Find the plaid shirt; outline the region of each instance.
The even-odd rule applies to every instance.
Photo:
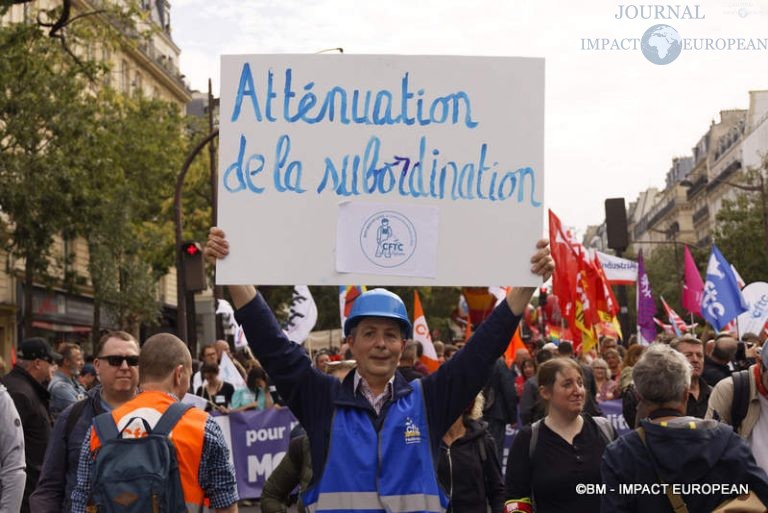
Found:
[[[209,416],[206,421],[204,432],[203,451],[199,467],[198,482],[208,498],[212,509],[225,508],[238,501],[237,485],[233,466],[229,461],[229,451],[224,440],[224,436],[219,425]],[[86,507],[91,493],[91,477],[95,456],[90,452],[91,429],[84,440],[80,454],[77,475],[77,483],[72,493],[72,513],[87,513]]]
[[[394,374],[392,377],[387,383],[383,392],[379,396],[375,395],[367,382],[356,370],[354,377],[354,388],[366,398],[375,410],[377,415],[380,415],[383,407],[392,396],[394,379]]]

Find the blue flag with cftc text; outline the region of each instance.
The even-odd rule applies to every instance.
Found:
[[[730,321],[740,314],[749,309],[742,295],[732,268],[717,247],[713,244],[707,267],[705,284],[701,307],[701,316],[718,331],[722,330]]]

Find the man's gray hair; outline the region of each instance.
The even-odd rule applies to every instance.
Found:
[[[634,383],[638,392],[643,399],[652,403],[661,404],[671,402],[680,402],[683,398],[690,385],[691,377],[691,366],[683,354],[664,344],[654,343],[647,348],[633,368],[632,375]]]

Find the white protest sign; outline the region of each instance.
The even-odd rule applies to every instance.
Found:
[[[202,397],[196,395],[188,392],[184,396],[180,401],[185,404],[190,404],[204,411],[205,411],[208,405],[207,400]]]
[[[748,310],[737,317],[738,326],[738,330],[741,335],[752,332],[758,336],[762,334],[763,328],[768,320],[768,283],[762,282],[754,282],[742,289],[742,295],[749,308]]]
[[[439,56],[249,55],[222,57],[218,220],[230,243],[230,255],[217,263],[218,283],[296,284],[469,285],[500,283],[534,286],[541,280],[530,273],[530,257],[543,231],[543,197],[544,63],[543,59]],[[368,263],[349,257],[371,223],[351,228],[344,218],[346,211],[371,211],[370,202],[386,208],[396,240],[386,240],[392,257],[396,253],[404,265],[395,265],[375,248]],[[424,250],[435,256],[429,264],[427,256],[404,257]],[[346,234],[337,248],[338,230]],[[416,207],[429,207],[410,217]],[[416,249],[409,245],[412,240],[419,241]]]

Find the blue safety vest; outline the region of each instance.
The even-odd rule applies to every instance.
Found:
[[[387,512],[440,513],[446,510],[449,501],[438,484],[430,444],[426,410],[420,380],[411,381],[414,391],[390,404],[381,430],[377,433],[367,411],[357,408],[337,406],[334,413],[328,454],[322,475],[316,483],[303,494],[303,502],[307,511],[311,513],[330,511],[340,513],[364,510],[368,513]]]

